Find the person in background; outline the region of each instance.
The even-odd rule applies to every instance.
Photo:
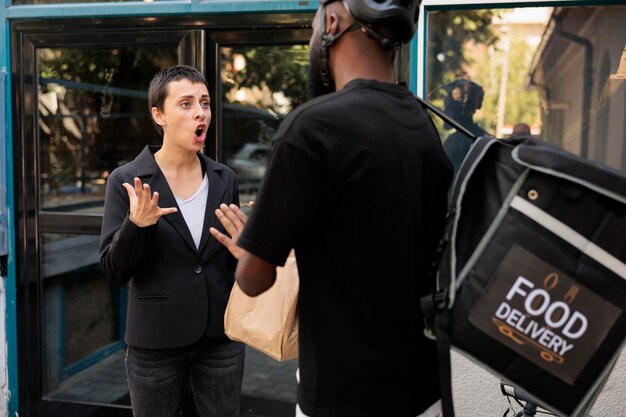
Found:
[[[211,226],[224,230],[216,221],[215,211],[221,203],[239,204],[237,177],[231,169],[208,158],[202,152],[211,118],[210,99],[205,78],[195,68],[179,65],[164,70],[155,75],[149,88],[149,106],[154,124],[163,137],[163,146],[146,146],[135,160],[114,170],[107,180],[100,248],[100,261],[105,276],[116,286],[128,284],[127,322],[124,339],[127,345],[126,365],[132,410],[135,417],[179,417],[186,384],[189,379],[199,417],[238,417],[244,364],[244,344],[231,341],[224,334],[223,317],[230,291],[233,285],[236,260],[208,231]]]
[[[513,130],[510,136],[511,137],[531,136],[531,131],[530,126],[524,123],[518,123],[514,125]]]
[[[242,251],[236,273],[237,282],[245,293],[254,297],[272,287],[277,267],[283,264],[294,247],[300,278],[299,313],[299,380],[296,415],[316,417],[431,417],[440,415],[436,344],[424,336],[419,298],[429,293],[434,284],[428,275],[444,225],[452,168],[444,153],[438,134],[426,110],[406,87],[393,82],[394,51],[414,36],[419,7],[418,1],[402,0],[322,0],[312,24],[313,32],[310,44],[310,87],[316,97],[292,111],[279,128],[269,165],[249,220],[235,242]],[[403,231],[387,226],[391,218]]]
[[[443,87],[442,88],[448,93],[444,99],[444,112],[470,132],[478,137],[483,136],[486,132],[474,122],[473,118],[476,111],[481,108],[484,95],[484,91],[481,86],[469,80],[463,79],[459,79]],[[474,140],[460,131],[456,131],[446,138],[443,147],[454,168],[455,174],[458,173],[459,168]],[[450,125],[446,124],[443,128],[450,129],[454,128]]]

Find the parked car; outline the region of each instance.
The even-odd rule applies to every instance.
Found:
[[[241,193],[250,194],[255,194],[258,190],[262,179],[266,171],[267,161],[271,151],[271,146],[266,144],[248,142],[230,158],[227,159],[227,163],[237,174],[239,178],[239,188]]]

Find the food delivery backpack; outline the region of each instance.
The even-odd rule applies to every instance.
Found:
[[[453,187],[445,234],[439,247],[439,263],[432,269],[437,275],[437,291],[422,300],[427,335],[435,337],[438,345],[444,417],[453,417],[449,351],[451,347],[525,391],[532,400],[561,416],[580,417],[587,414],[623,348],[626,331],[626,174],[528,137],[498,140],[491,137],[480,137],[474,143],[460,168]]]

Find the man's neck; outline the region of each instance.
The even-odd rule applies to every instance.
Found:
[[[345,87],[348,83],[356,79],[372,80],[384,83],[393,83],[394,81],[390,74],[386,74],[382,72],[378,73],[371,71],[350,71],[348,72],[344,72],[340,75],[335,78],[335,82],[336,90],[338,91]]]
[[[346,38],[346,42],[336,46],[342,50],[330,51],[331,67],[331,74],[335,83],[336,90],[338,91],[351,81],[357,79],[373,80],[385,83],[393,83],[393,63],[388,53],[381,50],[372,49],[372,45],[358,42],[352,43]]]

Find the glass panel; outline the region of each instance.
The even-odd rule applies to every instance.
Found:
[[[523,132],[572,152],[619,169],[626,169],[626,99],[626,44],[626,5],[590,7],[553,7],[443,11],[428,14],[427,98],[476,135],[485,132],[500,138]],[[445,147],[453,163],[458,166],[470,141],[435,117]]]
[[[112,287],[100,272],[98,251],[99,247],[99,235],[41,234],[41,266],[43,285],[43,307],[44,371],[43,393],[46,398],[110,404],[120,404],[127,403],[128,390],[123,359],[124,349],[122,338],[124,324],[125,290]]]
[[[223,159],[239,176],[239,184],[241,201],[246,202],[255,198],[261,180],[264,174],[271,147],[271,141],[285,115],[307,99],[308,46],[300,45],[284,45],[278,46],[228,47],[221,48],[223,98],[222,96],[223,130]]]
[[[29,5],[46,4],[85,3],[108,2],[117,2],[138,1],[136,0],[12,0],[12,5]],[[143,0],[143,2],[147,3],[155,1],[175,1],[177,0]],[[179,0],[178,1],[183,1]]]
[[[265,172],[268,157],[271,150],[271,142],[285,115],[307,100],[308,46],[299,45],[223,47],[221,53],[223,95],[222,100],[223,128],[222,135],[224,160],[239,176],[240,199],[243,203],[255,199],[262,178]],[[297,360],[278,362],[252,349],[247,349],[242,395],[242,412],[258,415],[293,416],[295,411],[297,383],[296,378]]]
[[[147,92],[150,80],[159,69],[178,63],[177,47],[38,49],[39,86],[38,108],[40,175],[40,206],[47,211],[102,213],[104,190],[107,175],[116,167],[134,158],[145,145],[161,143],[161,138],[154,128],[148,111]]]

